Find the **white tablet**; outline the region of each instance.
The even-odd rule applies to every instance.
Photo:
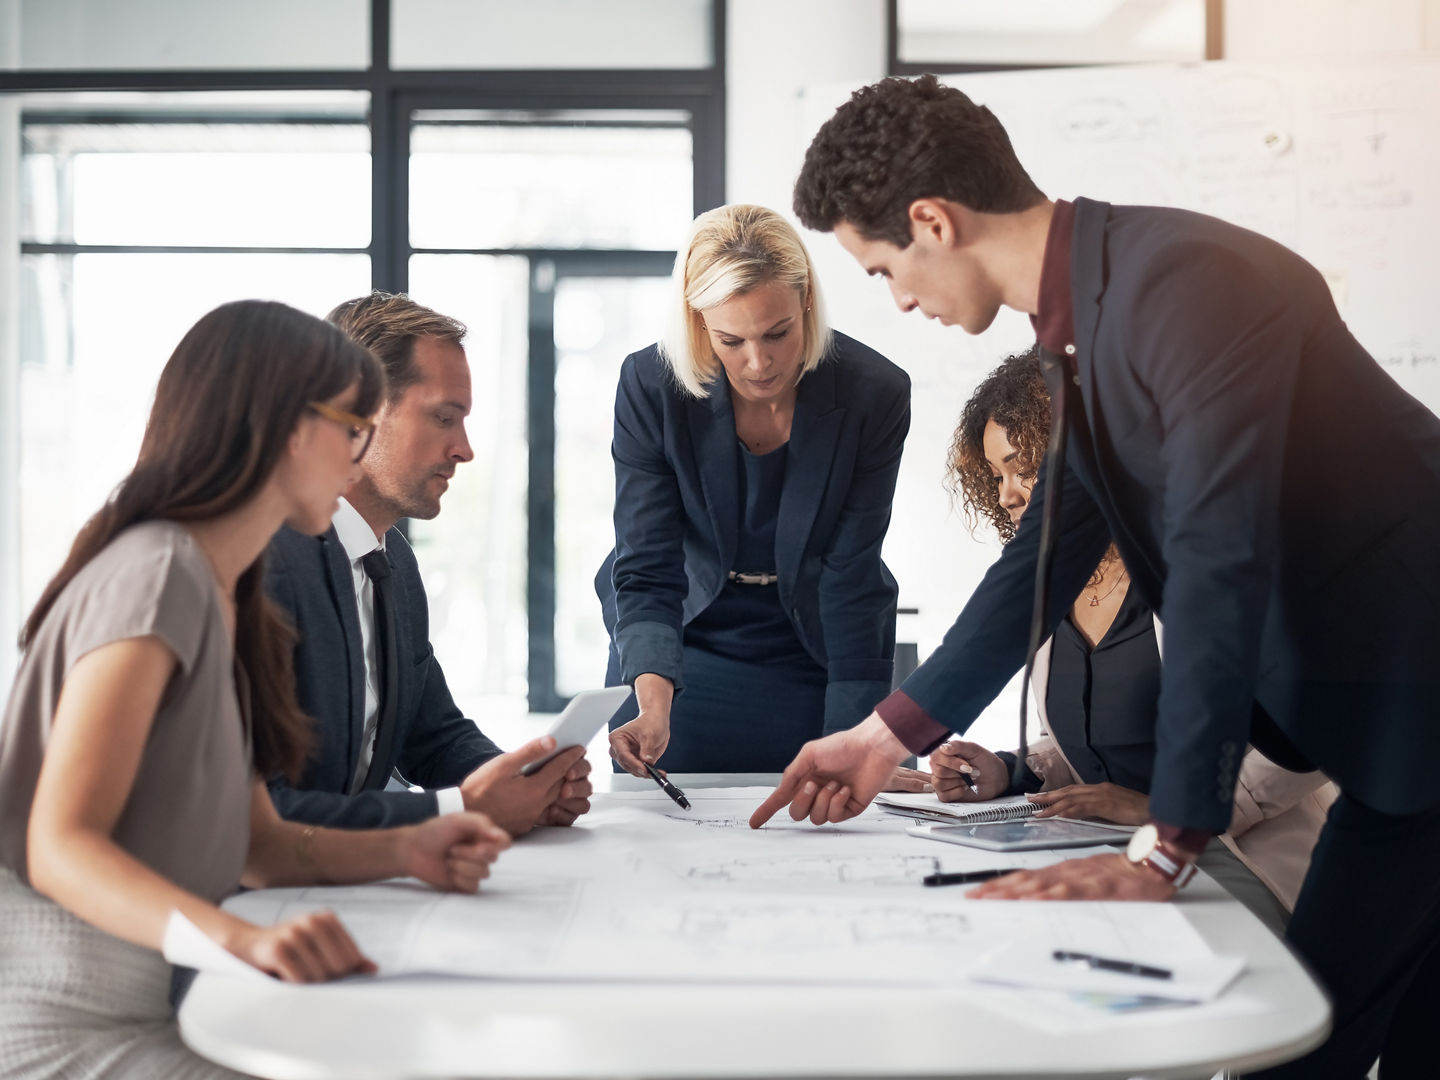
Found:
[[[926,824],[907,827],[907,833],[925,838],[996,851],[1011,851],[1060,848],[1127,843],[1133,828],[1066,819],[1033,820],[952,825]]]
[[[528,776],[541,768],[555,756],[569,747],[586,745],[607,722],[631,694],[630,686],[617,686],[577,693],[555,720],[548,733],[556,738],[556,748],[549,754],[522,767],[521,774]]]

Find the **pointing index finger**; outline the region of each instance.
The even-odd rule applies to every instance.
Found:
[[[788,769],[776,788],[752,814],[748,822],[752,829],[759,829],[782,807],[790,802],[800,781],[801,776],[798,772],[793,775]]]

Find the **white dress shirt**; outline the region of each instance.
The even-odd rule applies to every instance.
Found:
[[[379,695],[379,676],[375,619],[374,587],[360,560],[370,553],[385,548],[384,537],[377,538],[360,513],[342,497],[332,521],[339,540],[350,563],[360,625],[365,669],[365,694],[363,734],[354,782],[357,786],[367,775],[373,755],[378,723]],[[464,810],[460,788],[447,788],[435,791],[440,814]]]

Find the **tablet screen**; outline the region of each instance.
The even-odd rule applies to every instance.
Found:
[[[929,824],[907,830],[929,838],[997,850],[1018,850],[1125,843],[1128,839],[1129,831],[1103,825],[1071,820],[1032,820],[961,825],[947,825]]]

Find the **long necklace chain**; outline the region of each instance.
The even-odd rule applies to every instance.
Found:
[[[1088,607],[1098,607],[1102,601],[1109,598],[1128,577],[1128,568],[1123,572],[1104,596],[1099,595],[1098,588],[1094,591],[1088,601]]]

